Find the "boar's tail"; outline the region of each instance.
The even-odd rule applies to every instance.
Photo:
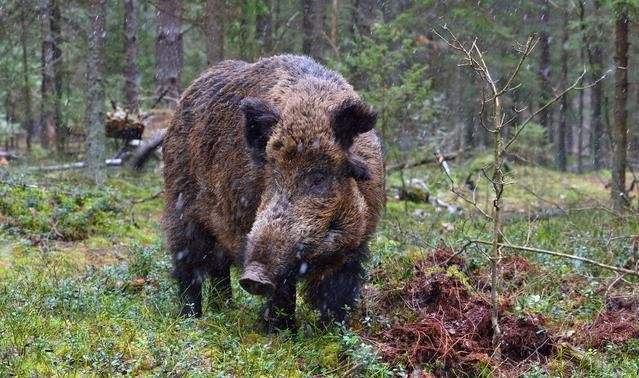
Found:
[[[162,130],[141,146],[134,152],[131,165],[136,170],[141,170],[144,166],[146,162],[155,151],[162,144],[166,131]]]

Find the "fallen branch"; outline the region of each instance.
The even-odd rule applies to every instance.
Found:
[[[63,170],[76,169],[81,169],[85,167],[86,163],[84,162],[76,162],[72,163],[57,165],[46,166],[36,167],[30,167],[29,170],[32,171],[40,171],[47,172]],[[106,159],[104,165],[108,167],[111,166],[122,166],[122,159]]]
[[[407,162],[401,163],[386,167],[386,172],[388,173],[398,171],[409,168],[412,168],[424,165],[431,164],[439,164],[440,162],[438,156],[429,157],[413,162]],[[452,153],[443,155],[444,161],[448,161],[453,160],[458,156],[458,152],[454,152]]]
[[[584,262],[593,265],[606,269],[621,273],[637,276],[639,276],[639,271],[618,267],[606,264],[590,259],[574,255],[531,247],[521,246],[503,243],[499,243],[500,246],[506,248],[524,251],[544,254],[571,259]],[[471,243],[474,243],[492,246],[494,242],[488,241],[480,240],[470,240]]]
[[[0,150],[0,159],[4,158],[5,159],[8,161],[13,160],[19,160],[20,158],[19,156],[12,152],[4,150]]]
[[[567,216],[569,211],[563,209],[557,208],[540,208],[536,210],[531,212],[505,211],[502,218],[505,223],[509,223],[521,221],[535,221],[544,220],[556,217]]]

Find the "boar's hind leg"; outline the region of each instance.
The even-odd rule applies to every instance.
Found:
[[[346,320],[347,311],[355,306],[360,293],[360,287],[364,277],[364,271],[362,265],[368,254],[367,246],[363,245],[354,250],[354,257],[339,268],[331,273],[320,276],[317,280],[311,280],[308,284],[306,292],[306,296],[309,303],[321,313],[321,322],[326,325],[332,322],[342,322]]]
[[[182,306],[180,314],[184,316],[202,316],[202,284],[213,258],[210,252],[215,246],[215,238],[198,223],[194,221],[185,219],[170,223],[171,219],[167,219],[170,225],[167,229],[167,244],[173,255],[174,270],[173,277],[178,281],[180,298]]]
[[[296,279],[294,277],[284,279],[282,283],[278,285],[272,296],[269,300],[263,315],[267,332],[271,333],[277,330],[289,330],[293,331],[296,329],[295,320],[296,292]]]

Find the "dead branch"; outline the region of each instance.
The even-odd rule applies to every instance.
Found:
[[[580,261],[606,269],[620,273],[639,276],[639,272],[625,268],[610,265],[599,262],[598,261],[583,257],[554,251],[531,247],[527,247],[504,243],[500,243],[502,247],[517,250],[538,253]],[[487,245],[493,245],[492,241],[488,241],[476,239],[477,240],[471,240],[472,243]]]
[[[29,171],[33,171],[48,172],[64,170],[77,169],[81,169],[86,166],[86,162],[74,162],[74,163],[46,166],[36,167],[32,167],[28,168]],[[106,159],[104,165],[108,167],[118,166],[122,166],[122,159]]]
[[[439,159],[436,156],[432,157],[428,157],[417,161],[400,163],[390,166],[386,167],[386,172],[389,173],[405,169],[412,168],[424,165],[433,164],[439,164]],[[442,155],[445,161],[449,161],[454,160],[458,155],[459,151],[451,153]]]

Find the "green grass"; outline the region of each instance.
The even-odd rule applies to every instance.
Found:
[[[0,186],[0,376],[87,374],[263,376],[392,376],[406,371],[404,367],[383,363],[374,348],[361,335],[383,326],[387,314],[375,313],[356,319],[353,329],[316,329],[314,313],[301,302],[298,317],[300,331],[296,334],[266,335],[259,329],[257,315],[263,301],[244,293],[234,280],[234,305],[220,311],[206,309],[202,319],[181,319],[177,317],[176,288],[169,276],[170,264],[163,247],[159,221],[162,198],[145,200],[162,189],[161,180],[151,172],[137,177],[123,171],[110,171],[108,183],[100,188],[93,188],[76,172],[23,177]],[[639,233],[639,220],[631,218],[622,221],[591,203],[606,203],[608,194],[599,175],[566,175],[540,168],[518,166],[513,169],[517,181],[507,189],[506,202],[508,210],[535,209],[551,201],[568,208],[589,207],[565,216],[532,221],[518,220],[507,225],[506,232],[509,242],[573,253],[623,267],[632,258],[628,236]],[[467,211],[461,217],[435,210],[430,205],[405,203],[390,198],[378,231],[371,243],[370,285],[384,289],[400,287],[411,275],[413,262],[428,255],[439,244],[459,248],[469,238],[490,238],[488,224]],[[514,297],[513,313],[544,313],[552,327],[565,331],[574,330],[597,315],[604,306],[604,291],[615,277],[610,272],[566,260],[524,253],[535,267],[534,273],[526,273],[521,285],[503,285]],[[617,373],[629,377],[639,371],[639,340],[601,350],[586,350],[580,361],[560,352],[545,366],[531,365],[527,376],[562,375],[604,376]],[[436,170],[413,169],[406,175],[425,179],[436,196],[463,206],[448,192],[446,179]],[[463,278],[486,269],[486,258],[481,248],[468,248],[465,271],[452,270],[447,273]],[[636,294],[637,280],[628,276],[611,291]],[[485,183],[479,182],[477,198],[484,202]],[[389,178],[389,188],[402,182],[395,174]],[[469,165],[454,169],[454,174],[461,177]]]

